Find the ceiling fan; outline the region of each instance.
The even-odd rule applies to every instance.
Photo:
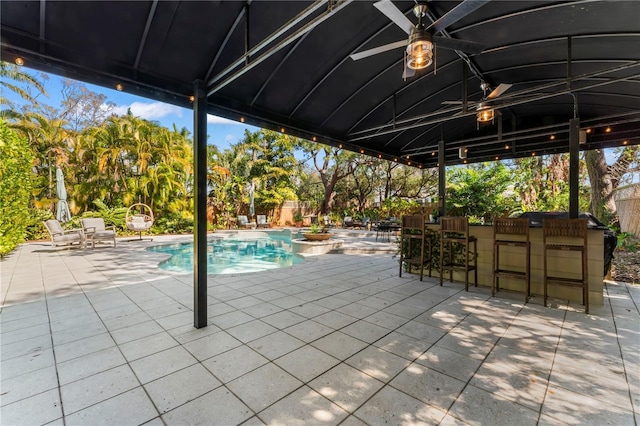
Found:
[[[486,93],[491,87],[486,83],[482,81],[481,88],[485,96],[483,96],[483,100],[479,102],[476,108],[477,110],[477,119],[478,123],[483,123],[488,122],[493,120],[495,116],[495,109],[489,105],[488,101],[489,101],[498,97],[508,90],[513,84],[501,83],[492,91],[487,96]]]
[[[349,56],[355,61],[404,46],[406,57],[404,78],[413,76],[416,70],[423,69],[431,65],[433,61],[433,46],[460,51],[470,54],[476,54],[485,49],[486,45],[476,42],[442,37],[434,35],[471,13],[488,2],[490,0],[465,0],[430,25],[425,27],[423,20],[427,13],[427,4],[416,1],[413,11],[419,21],[414,25],[390,0],[380,0],[373,5],[409,35],[408,40],[403,40],[353,54]]]
[[[483,92],[483,98],[476,104],[477,118],[478,123],[485,123],[493,120],[495,116],[495,110],[491,105],[491,101],[499,97],[514,85],[506,83],[501,83],[487,95],[487,92],[492,88],[487,82],[481,82],[480,86]],[[463,104],[463,101],[444,101],[443,104],[456,105]]]

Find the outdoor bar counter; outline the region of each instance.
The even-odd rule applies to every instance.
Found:
[[[603,305],[604,240],[604,229],[596,228],[589,228],[587,237],[588,251],[589,300],[591,305]],[[493,252],[493,227],[489,225],[470,225],[469,234],[476,237],[478,247],[477,270],[470,272],[469,285],[473,286],[473,273],[478,272],[478,286],[492,286]],[[531,260],[531,294],[541,299],[544,292],[543,249],[543,235],[541,226],[530,226]],[[548,268],[551,276],[565,276],[573,278],[581,278],[581,260],[579,252],[559,251],[554,250],[548,253]],[[524,270],[524,248],[507,246],[502,246],[500,250],[500,260],[501,268],[505,269]],[[550,298],[566,299],[580,303],[582,302],[582,291],[578,288],[555,285],[549,285],[548,290]],[[500,281],[500,288],[524,292],[526,282],[522,279],[502,277]],[[454,271],[454,282],[464,282],[464,271]],[[429,223],[425,227],[439,233],[439,223]],[[439,271],[434,268],[432,275],[438,277]],[[447,284],[449,275],[447,271],[443,285]]]

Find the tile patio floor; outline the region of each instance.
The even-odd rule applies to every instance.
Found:
[[[520,294],[501,293],[492,298],[487,287],[465,292],[461,283],[447,283],[442,287],[427,277],[423,283],[409,273],[398,279],[397,262],[391,255],[333,254],[312,258],[291,268],[232,276],[210,276],[209,285],[208,328],[193,329],[192,275],[168,273],[156,267],[161,255],[141,249],[150,243],[120,243],[116,249],[101,246],[94,250],[51,249],[46,243],[24,244],[0,264],[3,308],[1,314],[1,425],[145,424],[344,425],[484,424],[489,425],[638,425],[640,418],[640,287],[615,283],[605,285],[605,306],[594,306],[589,316],[559,301],[553,308],[542,308],[539,296],[524,306]]]

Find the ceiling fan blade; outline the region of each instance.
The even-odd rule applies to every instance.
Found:
[[[408,42],[405,40],[400,41],[384,45],[350,55],[351,59],[355,61],[361,59],[391,50],[396,49],[402,47],[406,47],[407,43]]]
[[[465,0],[437,20],[426,29],[430,30],[434,34],[443,30],[452,24],[463,18],[474,11],[490,1],[491,0]]]
[[[410,34],[411,30],[414,28],[414,24],[392,3],[388,0],[382,0],[374,3],[374,7],[375,7],[408,34]]]
[[[481,43],[465,40],[461,40],[434,36],[433,41],[437,47],[453,50],[458,50],[468,54],[478,54],[482,52],[487,46]]]
[[[487,97],[487,99],[491,99],[496,98],[505,92],[511,87],[512,87],[512,84],[501,83],[498,87],[493,90]]]
[[[444,101],[440,104],[445,105],[461,105],[464,103],[461,101]],[[478,103],[475,101],[468,101],[467,104],[467,108],[472,107],[476,105]]]

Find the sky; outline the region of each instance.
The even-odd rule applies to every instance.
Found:
[[[129,107],[134,115],[148,120],[158,122],[164,127],[171,129],[175,123],[178,129],[185,127],[193,134],[193,111],[185,108],[148,99],[111,89],[86,83],[80,82],[93,92],[106,95],[108,101],[112,102],[116,105],[114,112],[119,115],[125,115]],[[207,130],[209,137],[208,143],[216,145],[219,149],[223,150],[242,139],[246,128],[251,132],[259,130],[258,128],[242,123],[211,115],[207,117]],[[54,74],[45,73],[25,67],[22,71],[38,77],[43,73],[48,77],[44,85],[49,97],[43,103],[59,108],[61,100],[61,91],[65,77],[61,77]],[[22,102],[18,96],[7,90],[2,95],[17,103]]]

